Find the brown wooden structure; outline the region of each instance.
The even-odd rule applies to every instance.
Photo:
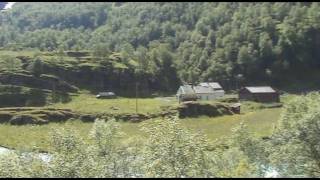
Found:
[[[239,98],[240,100],[244,100],[260,102],[280,102],[279,93],[269,86],[257,86],[255,87],[245,87],[240,89],[239,92]]]

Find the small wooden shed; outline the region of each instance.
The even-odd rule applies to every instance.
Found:
[[[258,86],[254,87],[245,87],[240,89],[239,92],[239,99],[242,100],[246,100],[260,102],[280,102],[279,93],[275,90],[269,86]]]

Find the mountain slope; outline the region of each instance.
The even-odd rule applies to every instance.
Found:
[[[11,50],[28,49],[38,49],[42,51],[89,50],[94,56],[104,60],[119,58],[120,64],[136,64],[129,69],[137,76],[148,76],[147,81],[159,82],[152,84],[161,91],[174,91],[181,81],[191,82],[212,80],[221,82],[226,88],[234,88],[239,85],[254,84],[270,84],[278,86],[293,79],[310,80],[310,75],[319,70],[320,64],[320,42],[320,7],[318,2],[308,3],[244,3],[208,2],[194,3],[131,3],[103,3],[73,2],[31,3],[17,3],[13,9],[0,16],[1,31],[0,38],[0,47]],[[116,51],[117,57],[111,56]]]

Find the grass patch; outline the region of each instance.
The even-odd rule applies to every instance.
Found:
[[[273,128],[279,117],[282,108],[275,108],[273,109],[265,109],[254,112],[247,113],[242,115],[225,116],[214,118],[202,117],[181,119],[182,125],[195,131],[201,131],[206,134],[210,141],[214,141],[220,138],[230,137],[233,128],[239,125],[243,120],[248,126],[249,130],[259,137],[271,135]],[[0,124],[0,145],[15,148],[21,150],[50,150],[50,132],[54,129],[70,128],[78,131],[84,138],[88,140],[88,134],[92,127],[93,123],[85,123],[78,120],[73,121],[68,121],[64,123],[52,123],[44,125],[34,125],[14,126],[7,124]],[[121,128],[126,134],[122,142],[123,143],[131,141],[134,136],[140,139],[145,139],[146,134],[141,129],[141,127],[147,124],[154,123],[154,120],[149,120],[140,123],[118,122]]]
[[[281,110],[279,107],[274,109],[266,109],[239,115],[235,115],[231,116],[229,115],[220,117],[212,118],[207,117],[191,118],[185,119],[181,122],[187,127],[193,129],[197,131],[201,131],[207,135],[210,140],[215,140],[218,138],[228,137],[232,133],[232,129],[234,128],[242,122],[247,123],[249,130],[257,136],[261,137],[262,136],[266,136],[271,135],[274,126],[277,122],[279,118]]]
[[[13,56],[11,57],[23,56],[27,56],[31,57],[37,54],[39,54],[39,52],[33,50],[27,51],[28,50],[22,51],[13,51],[5,50],[1,50],[0,52],[0,56],[4,55]]]
[[[136,98],[123,98],[119,97],[115,99],[96,99],[95,95],[89,94],[84,94],[82,93],[72,97],[72,101],[68,103],[59,103],[51,105],[48,107],[59,108],[65,108],[70,109],[76,112],[87,113],[110,113],[114,114],[135,113],[136,111]],[[138,113],[155,113],[161,111],[161,107],[166,106],[170,106],[177,103],[176,99],[146,98],[138,98]]]
[[[47,125],[33,125],[13,126],[9,124],[0,124],[0,145],[20,150],[26,151],[45,150],[49,150],[50,144],[50,132],[55,129],[70,128],[78,131],[83,137],[87,137],[88,133],[92,126],[92,123],[83,123],[79,121],[68,121],[65,123],[51,123]]]

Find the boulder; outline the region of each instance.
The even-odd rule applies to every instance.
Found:
[[[13,116],[9,121],[10,124],[14,125],[18,125],[33,124],[45,124],[49,122],[47,121],[42,119],[35,116],[29,115],[15,115],[17,116]]]
[[[83,114],[85,115],[80,115],[79,119],[84,122],[94,122],[97,117],[95,115],[87,114]]]
[[[192,117],[203,116],[201,115],[212,117],[220,116],[225,115],[230,115],[234,114],[232,111],[231,107],[219,103],[209,104],[194,102],[189,101],[191,102],[182,103],[177,109],[179,113],[179,118]]]
[[[31,112],[29,113],[40,115],[42,119],[45,119],[51,122],[60,122],[67,121],[67,120],[75,117],[75,114],[74,114],[70,112],[59,110],[42,110],[38,111]]]
[[[133,122],[140,122],[151,118],[147,115],[143,114],[117,114],[119,115],[114,115],[114,117],[117,121],[118,120]]]
[[[9,121],[12,117],[14,115],[10,114],[12,113],[0,112],[0,123],[4,123],[9,122]]]

